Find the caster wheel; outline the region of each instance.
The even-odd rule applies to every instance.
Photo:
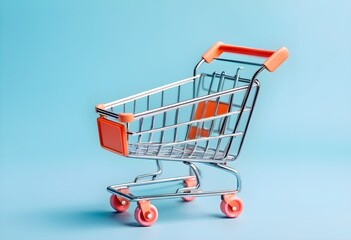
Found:
[[[130,205],[130,201],[127,200],[127,199],[119,197],[118,199],[117,196],[113,194],[112,194],[110,198],[110,203],[113,209],[117,211],[118,212],[124,212],[128,209]]]
[[[220,208],[224,215],[225,215],[230,218],[234,218],[238,217],[241,213],[243,209],[243,204],[240,198],[234,196],[230,198],[231,204],[230,206],[225,200],[223,200],[221,201]]]
[[[193,187],[197,185],[197,182],[195,177],[190,177],[186,179],[185,179],[183,183],[184,187]],[[186,197],[182,197],[183,201],[185,202],[189,202],[195,200],[195,197],[193,196],[184,196]]]
[[[182,197],[183,201],[186,202],[190,202],[196,199],[195,198],[194,196],[190,196],[188,197]]]
[[[141,209],[138,205],[136,208],[134,214],[134,216],[137,222],[142,226],[146,227],[150,226],[154,223],[155,223],[158,217],[158,212],[156,207],[152,205],[150,205],[150,212],[147,214],[147,218],[144,217]]]

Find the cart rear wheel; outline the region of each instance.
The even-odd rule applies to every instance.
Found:
[[[190,177],[186,179],[185,179],[183,183],[184,187],[193,187],[197,185],[196,177]],[[188,202],[192,201],[196,198],[193,196],[184,196],[186,197],[182,197],[183,201]]]
[[[146,219],[143,215],[141,208],[138,205],[136,208],[134,214],[134,216],[137,222],[142,226],[146,227],[150,226],[154,223],[155,223],[158,217],[158,213],[157,209],[154,205],[150,205],[150,212],[146,215],[148,215]]]
[[[119,197],[118,199],[117,196],[113,194],[112,194],[110,198],[110,203],[113,209],[114,209],[118,212],[124,212],[128,209],[130,205],[130,201],[127,200],[127,199]]]
[[[224,214],[228,217],[230,218],[234,218],[238,217],[241,213],[243,209],[243,204],[241,199],[235,196],[234,195],[231,199],[231,205],[230,205],[224,200],[221,201],[220,208],[223,213]]]
[[[183,201],[186,202],[190,202],[196,199],[195,198],[194,196],[185,196],[187,197],[182,197]]]

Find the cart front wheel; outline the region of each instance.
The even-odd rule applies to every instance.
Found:
[[[230,218],[234,218],[238,217],[241,213],[243,209],[243,204],[241,199],[235,196],[230,199],[230,204],[227,203],[224,199],[221,201],[220,208],[224,215],[225,215]]]
[[[157,209],[154,205],[150,205],[150,212],[146,215],[148,216],[144,217],[141,209],[138,205],[136,208],[134,214],[134,216],[137,222],[142,226],[146,227],[150,226],[154,223],[155,223],[158,217],[158,213]]]
[[[113,209],[117,211],[118,212],[124,212],[128,209],[130,205],[130,201],[124,198],[118,197],[116,195],[112,194],[110,198],[110,203]]]

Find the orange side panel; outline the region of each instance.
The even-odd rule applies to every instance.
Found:
[[[205,129],[198,128],[194,126],[190,126],[189,128],[188,137],[189,141],[191,139],[195,139],[197,135],[203,137],[208,137],[209,135],[209,131]]]
[[[217,112],[215,112],[216,110],[216,101],[211,101],[205,102],[205,101],[199,103],[195,112],[195,115],[194,120],[202,119],[203,118],[207,118],[223,114],[228,113],[229,107],[230,106],[226,103],[219,102],[218,105]],[[197,137],[195,136],[208,137],[209,135],[209,130],[205,129],[198,128],[194,126],[190,126],[189,129],[188,135],[188,139],[194,139]]]
[[[202,118],[206,118],[223,114],[228,113],[229,105],[226,103],[219,102],[217,111],[215,114],[216,106],[216,101],[208,101],[206,105],[204,104],[207,102],[200,102],[196,110],[194,120],[197,120]]]
[[[111,121],[100,116],[97,120],[99,136],[100,140],[101,147],[112,152],[125,156],[129,155],[128,154],[128,148],[127,133],[126,129],[124,125],[116,122]]]

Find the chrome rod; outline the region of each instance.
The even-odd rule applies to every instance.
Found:
[[[127,194],[119,192],[116,190],[112,188],[107,188],[107,191],[113,194],[121,196],[131,201],[152,200],[157,200],[174,198],[187,197],[193,196],[196,197],[215,196],[229,194],[234,194],[238,193],[238,191],[232,190],[206,191],[196,192],[186,193],[182,192],[178,193],[158,194],[144,195],[136,196],[132,194]]]
[[[214,93],[206,96],[202,96],[192,99],[179,103],[171,104],[166,106],[151,110],[140,113],[134,115],[134,119],[136,120],[141,117],[145,117],[157,114],[158,113],[178,108],[181,106],[186,106],[203,101],[204,100],[214,98],[221,96],[229,95],[230,94],[240,92],[248,89],[248,86],[243,86],[233,89],[231,89],[220,92]]]
[[[256,80],[257,76],[266,68],[263,66],[257,70],[253,76],[251,81],[248,87],[248,91],[246,92],[243,100],[241,109],[244,109],[247,103],[251,90],[255,84],[255,83],[257,84],[255,80]],[[233,132],[234,133],[237,131],[241,118],[243,114],[243,111],[241,111],[238,116]],[[232,139],[231,137],[228,143],[228,146],[231,146],[233,140],[233,136]],[[227,152],[224,154],[227,156],[230,148],[227,148]]]
[[[141,182],[140,179],[143,179],[148,177],[152,177],[152,180],[156,180],[154,179],[156,178],[162,174],[163,170],[161,162],[158,160],[156,160],[157,170],[157,171],[150,173],[139,175],[135,178],[134,183]]]
[[[146,96],[149,95],[162,91],[173,88],[173,87],[185,84],[189,82],[192,82],[194,79],[199,77],[201,75],[197,75],[192,77],[172,83],[165,85],[161,87],[156,88],[137,94],[124,98],[119,100],[104,104],[105,108],[108,108],[123,104]]]
[[[234,60],[228,59],[218,58],[214,58],[215,60],[222,61],[237,63],[250,65],[257,66],[261,66],[259,67],[264,66],[262,65],[264,64],[260,63],[245,61]]]
[[[241,188],[241,178],[237,170],[234,169],[228,166],[221,164],[210,164],[210,165],[220,169],[222,169],[234,175],[236,179],[236,191],[240,192]]]
[[[196,182],[197,182],[196,186],[190,187],[186,187],[177,189],[176,192],[177,193],[179,193],[189,191],[191,192],[193,190],[200,190],[202,185],[201,180],[201,175],[200,171],[196,166],[196,165],[190,162],[182,162],[185,164],[189,166],[192,171],[191,172],[192,174],[193,172],[196,178]]]

